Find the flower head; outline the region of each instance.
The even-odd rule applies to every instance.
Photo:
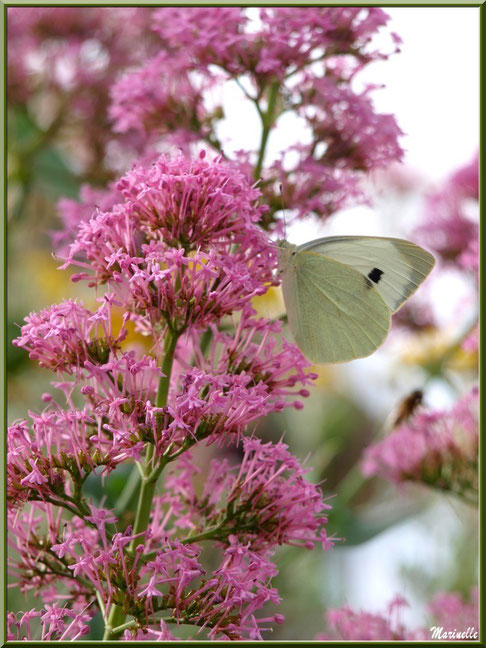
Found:
[[[477,468],[478,436],[478,389],[474,388],[449,411],[427,412],[418,413],[407,423],[397,428],[384,440],[368,448],[365,452],[362,469],[365,475],[377,475],[396,483],[407,481],[421,482],[437,488],[451,491],[472,501],[477,496],[478,482]]]
[[[181,157],[172,161],[162,156],[150,167],[136,167],[117,183],[117,187],[125,199],[109,212],[99,213],[88,222],[81,224],[77,239],[71,248],[67,263],[86,265],[93,269],[94,275],[90,277],[94,283],[108,283],[126,308],[135,314],[141,327],[146,328],[158,338],[167,325],[179,332],[189,327],[203,327],[242,307],[255,295],[264,292],[267,284],[273,282],[272,270],[275,264],[275,251],[256,226],[264,210],[255,203],[260,193],[250,186],[240,171],[217,160],[208,163],[202,155],[193,163]]]
[[[111,353],[117,350],[126,333],[123,328],[118,335],[114,336],[111,325],[111,303],[110,294],[100,299],[102,305],[94,313],[84,307],[81,303],[71,299],[49,307],[38,313],[31,313],[25,320],[26,324],[22,327],[20,336],[12,343],[29,351],[29,357],[41,366],[52,370],[70,373],[83,366],[86,361],[105,362]]]

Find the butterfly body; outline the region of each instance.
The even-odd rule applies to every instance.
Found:
[[[344,236],[317,239],[297,247],[285,241],[279,243],[279,265],[284,299],[290,329],[297,344],[306,357],[317,363],[330,363],[345,362],[370,355],[386,339],[391,323],[391,316],[415,291],[431,270],[435,262],[432,255],[414,244],[404,240],[374,237]]]

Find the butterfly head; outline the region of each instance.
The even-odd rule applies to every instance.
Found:
[[[278,240],[276,245],[278,250],[278,264],[280,272],[284,271],[288,265],[292,257],[296,252],[297,246],[294,245],[283,239]]]

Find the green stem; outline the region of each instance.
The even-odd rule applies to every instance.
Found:
[[[164,349],[163,360],[161,366],[161,370],[164,375],[160,378],[156,400],[156,407],[163,407],[167,404],[167,400],[174,355],[178,339],[178,334],[168,328],[164,343]]]
[[[137,626],[137,622],[134,620],[122,624],[122,625],[113,628],[112,633],[111,631],[112,637],[113,638],[118,638],[118,636],[124,632],[124,630],[132,628]]]
[[[259,153],[257,163],[255,167],[254,174],[255,180],[259,180],[261,176],[266,148],[270,131],[274,124],[275,116],[275,111],[280,85],[278,81],[274,81],[270,86],[267,109],[265,113],[259,112],[262,117],[262,130]]]
[[[167,461],[161,461],[156,470],[152,465],[154,457],[154,447],[151,443],[147,448],[144,469],[145,476],[142,480],[133,532],[134,535],[142,533],[147,529],[157,480]],[[159,381],[156,402],[156,407],[164,407],[167,403],[168,394],[175,351],[178,339],[178,334],[168,328],[165,339],[163,359],[161,366],[162,375]],[[113,605],[105,625],[105,630],[103,641],[115,640],[119,639],[119,634],[113,632],[114,628],[121,626],[125,623],[125,615],[119,605]],[[128,549],[130,553],[135,551],[136,547],[143,542],[143,535],[132,540]]]
[[[113,629],[121,625],[125,622],[125,615],[120,607],[114,604],[111,609],[105,626],[105,630],[103,638],[103,641],[119,640],[119,635],[113,633]]]
[[[115,509],[115,514],[119,517],[127,510],[135,496],[140,483],[140,470],[138,466],[134,464],[122,491],[117,501]]]
[[[139,497],[135,521],[133,531],[134,535],[142,533],[146,530],[148,525],[157,479],[161,471],[156,476],[143,479]],[[129,548],[129,552],[133,552],[139,544],[144,542],[143,536],[139,536],[138,538],[134,538],[130,544]],[[153,452],[153,445],[147,450],[147,464],[152,460]]]

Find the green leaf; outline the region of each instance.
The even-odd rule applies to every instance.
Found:
[[[24,106],[8,109],[8,136],[9,146],[15,150],[24,148],[37,137],[40,131],[38,127],[29,114]]]
[[[343,546],[349,547],[359,545],[372,539],[397,524],[417,514],[417,507],[413,507],[409,506],[405,507],[397,506],[391,507],[388,513],[382,514],[379,518],[375,519],[362,513],[357,513],[346,507],[340,507],[336,498],[333,502],[333,507],[328,514],[328,518],[327,531],[334,534],[343,541]]]
[[[56,198],[61,196],[65,197],[76,198],[78,194],[80,184],[66,164],[61,154],[53,148],[50,148],[41,150],[32,157],[31,164],[32,181],[47,193]]]

